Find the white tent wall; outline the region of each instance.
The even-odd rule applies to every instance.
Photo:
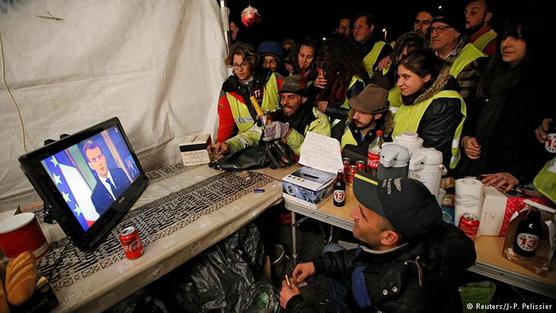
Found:
[[[178,144],[185,135],[208,132],[213,133],[215,128],[217,99],[221,85],[227,74],[223,60],[227,52],[218,3],[213,0],[19,0],[0,13],[0,27],[4,64],[0,69],[5,74],[5,80],[0,76],[0,136],[2,143],[0,153],[0,211],[12,209],[38,199],[31,186],[19,168],[18,157],[26,152],[39,148],[47,138],[57,139],[63,133],[71,134],[115,116],[119,117],[133,147],[146,170],[180,162]],[[25,134],[23,138],[16,106],[20,109]],[[42,18],[37,15],[64,18],[60,20]]]

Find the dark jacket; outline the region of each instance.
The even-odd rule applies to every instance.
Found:
[[[530,75],[520,66],[512,68],[501,61],[486,73],[492,78],[481,82],[480,92],[475,105],[469,112],[469,117],[464,126],[464,135],[475,137],[481,146],[481,158],[474,160],[463,158],[458,172],[458,176],[474,175],[497,172],[508,172],[524,184],[529,184],[550,157],[542,145],[537,143],[534,132],[544,118],[549,116],[548,107],[551,102],[547,95],[547,87],[542,86],[537,78]]]
[[[362,310],[356,305],[362,300],[356,301],[352,292],[347,300],[349,305],[353,308],[352,312],[373,312],[377,311],[401,313],[408,312],[461,312],[462,308],[456,283],[461,274],[475,262],[476,256],[473,242],[460,230],[452,225],[442,223],[434,233],[421,240],[411,242],[396,250],[387,253],[377,254],[362,248],[331,253],[326,253],[320,258],[314,262],[317,273],[321,273],[350,282],[350,289],[361,295],[360,291],[366,289],[371,306]],[[305,302],[300,294],[290,299],[286,308],[287,312],[304,313],[317,312],[315,308]],[[364,279],[364,286],[356,284],[359,271]]]
[[[423,139],[423,147],[432,147],[443,153],[443,164],[448,168],[450,164],[450,160],[452,155],[451,150],[452,141],[457,127],[464,117],[461,112],[461,106],[463,105],[459,99],[451,98],[439,98],[432,101],[432,102],[426,110],[421,119],[416,133]],[[452,90],[459,91],[458,85],[455,79],[449,75],[449,73],[446,68],[440,73],[435,81],[427,89],[420,93],[407,97],[401,96],[405,105],[411,105],[419,103],[430,98],[442,90]]]
[[[95,174],[96,180],[96,184],[91,196],[91,199],[94,205],[97,212],[101,215],[107,210],[114,201],[114,200],[109,192],[101,181],[99,177]],[[130,184],[130,182],[127,176],[124,171],[120,168],[111,168],[109,170],[112,177],[113,183],[116,188],[113,192],[117,200],[120,197]]]

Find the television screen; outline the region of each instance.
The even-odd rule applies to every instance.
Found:
[[[67,137],[20,157],[21,167],[61,227],[77,246],[84,250],[93,249],[125,214],[146,187],[147,179],[133,151],[118,119],[114,118]]]

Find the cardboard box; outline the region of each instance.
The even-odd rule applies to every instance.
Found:
[[[328,197],[332,192],[336,175],[309,167],[304,166],[283,178],[282,183],[284,198],[299,204],[303,204],[313,208],[317,208],[324,198]]]
[[[315,209],[319,207],[324,201],[321,201],[332,193],[336,176],[339,169],[343,168],[340,145],[336,139],[309,132],[308,132],[302,145],[299,163],[304,166],[282,179],[283,194],[286,203],[291,202]]]
[[[210,134],[201,134],[197,135],[186,136],[179,145],[183,163],[186,166],[198,165],[203,164],[208,164],[210,161],[209,154],[207,148],[211,143],[211,138]]]
[[[550,203],[545,199],[533,197],[528,197],[524,195],[511,195],[503,194],[494,187],[490,186],[484,186],[484,199],[478,232],[477,235],[487,235],[504,237],[507,233],[511,220],[517,216],[521,210],[525,208],[524,200],[528,199],[532,201],[546,205]]]

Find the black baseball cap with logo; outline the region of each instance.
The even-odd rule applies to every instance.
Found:
[[[408,178],[391,178],[383,180],[375,180],[369,173],[359,172],[354,177],[353,189],[355,197],[361,204],[385,218],[390,222],[397,232],[398,232],[407,240],[425,235],[433,231],[442,221],[442,211],[436,199],[424,184],[419,181]]]

